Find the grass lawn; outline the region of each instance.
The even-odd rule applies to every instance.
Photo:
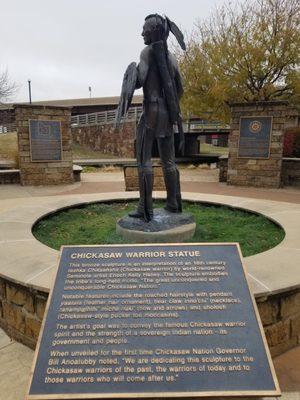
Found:
[[[11,133],[4,134],[0,134],[0,160],[5,160],[17,162],[18,156],[18,150],[17,135],[16,131]]]
[[[120,244],[126,243],[121,236],[116,233],[115,226],[117,220],[136,207],[136,202],[116,202],[111,204],[97,203],[81,207],[74,208],[56,213],[38,222],[33,229],[34,236],[43,243],[58,250],[62,245]],[[265,217],[238,210],[234,210],[224,206],[212,206],[205,204],[184,202],[184,211],[192,213],[195,218],[197,226],[194,238],[188,242],[239,242],[244,256],[249,256],[264,251],[275,246],[283,240],[285,231]],[[163,207],[163,202],[156,202],[155,207]]]
[[[87,147],[73,142],[72,146],[73,154],[73,159],[112,159],[117,158],[119,157],[110,154],[99,152],[101,151],[94,151]]]
[[[224,155],[228,155],[228,147],[224,147],[214,146],[210,144],[205,143],[201,143],[200,146],[200,154],[207,153]]]

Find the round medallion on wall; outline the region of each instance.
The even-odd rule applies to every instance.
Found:
[[[262,129],[262,123],[260,121],[254,120],[256,121],[252,121],[249,125],[249,130],[253,133],[260,133]]]

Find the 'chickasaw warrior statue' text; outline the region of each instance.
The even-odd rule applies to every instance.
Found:
[[[140,198],[136,211],[129,213],[129,216],[150,221],[153,217],[152,193],[153,175],[151,157],[153,141],[157,140],[167,194],[165,210],[176,213],[182,211],[179,175],[175,162],[174,133],[174,125],[177,125],[180,138],[179,151],[183,153],[184,143],[184,136],[180,111],[179,100],[183,93],[182,81],[176,60],[168,50],[167,43],[169,32],[174,34],[182,49],[185,50],[183,35],[175,23],[168,18],[154,13],[145,18],[142,35],[146,46],[141,53],[139,64],[131,63],[125,72],[120,100],[117,112],[116,122],[117,126],[125,116],[131,103],[134,90],[142,87],[144,95],[143,112],[138,125],[136,143]]]

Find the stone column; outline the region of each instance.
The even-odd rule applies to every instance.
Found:
[[[231,130],[229,138],[229,150],[227,183],[233,185],[280,188],[281,182],[281,170],[285,120],[288,113],[288,102],[284,101],[273,101],[271,102],[235,103],[231,105]],[[253,141],[253,148],[249,147],[248,150],[243,152],[241,148],[243,142],[240,143],[242,125],[241,121],[244,117],[243,121],[248,123],[250,128],[248,138]],[[260,124],[264,125],[264,121],[270,122],[270,132],[269,143],[263,152],[264,144],[260,145],[258,144],[260,136]],[[251,139],[251,124],[253,124],[253,136]],[[272,117],[270,118],[263,118],[261,117]]]
[[[15,105],[16,124],[18,137],[19,159],[20,176],[22,185],[47,185],[68,184],[74,182],[73,173],[73,163],[72,150],[71,146],[72,142],[70,124],[70,119],[71,113],[70,108],[66,107],[26,105]],[[38,144],[38,136],[35,136],[35,143],[33,143],[32,134],[30,140],[30,121],[39,121],[44,122],[45,137],[41,131],[41,142]],[[51,125],[54,121],[56,132],[56,138],[54,145],[59,156],[56,154],[53,158],[53,151],[51,151],[51,140],[47,140],[47,136],[50,131],[49,139],[51,139]],[[34,156],[33,157],[33,151],[41,153]],[[34,151],[33,145],[36,146]]]

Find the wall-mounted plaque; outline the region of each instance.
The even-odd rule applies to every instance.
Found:
[[[238,246],[234,244],[192,244],[162,245],[86,246],[72,246],[63,248],[54,286],[50,295],[35,358],[27,399],[85,399],[147,397],[252,396],[272,396],[281,394],[278,385],[255,303],[249,289]]]
[[[240,130],[238,150],[238,158],[257,158],[261,159],[263,158],[267,159],[270,155],[270,142],[272,126],[272,117],[257,117],[240,117]]]
[[[54,161],[58,161],[62,160],[62,149],[61,128],[60,121],[33,120],[29,120],[30,146],[31,161],[35,162]]]

